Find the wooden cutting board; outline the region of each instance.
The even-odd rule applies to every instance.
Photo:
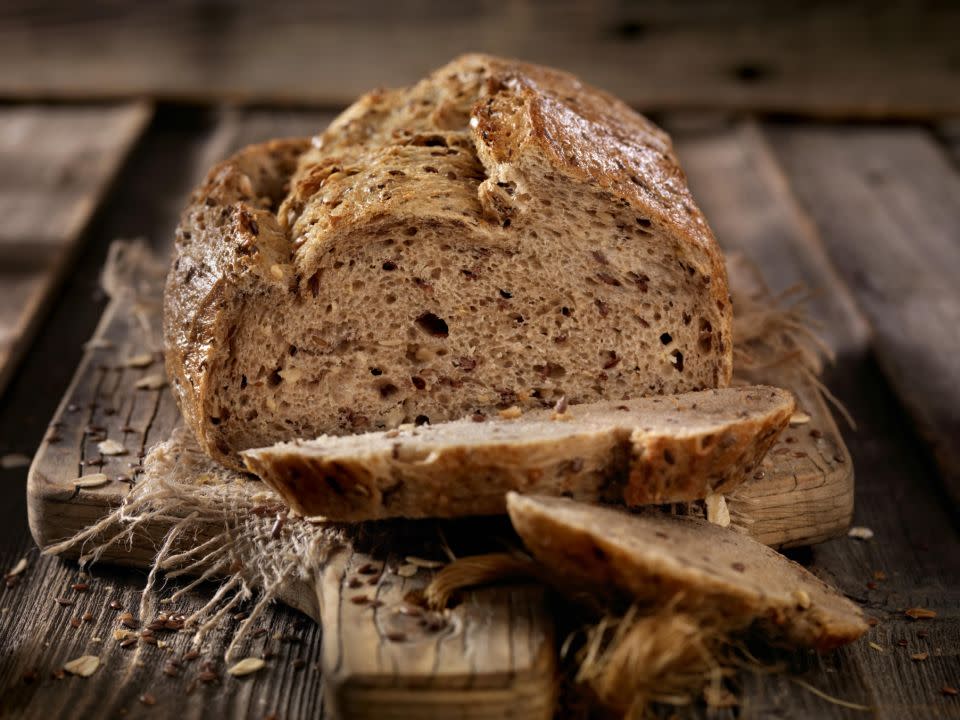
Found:
[[[381,609],[398,607],[409,593],[427,586],[433,571],[422,567],[410,578],[397,573],[407,553],[418,555],[415,537],[400,529],[374,547],[348,547],[333,555],[310,579],[291,583],[282,599],[323,625],[324,648],[320,662],[330,706],[342,718],[501,717],[549,718],[553,715],[556,687],[556,647],[551,618],[541,589],[530,584],[493,588],[472,593],[443,618],[402,617]],[[114,297],[103,317],[32,465],[27,486],[30,526],[37,544],[45,548],[82,530],[119,505],[142,469],[140,463],[150,446],[169,437],[180,417],[169,389],[152,381],[163,375],[160,355],[144,356],[157,346],[160,309],[159,297]],[[850,458],[834,422],[813,383],[783,364],[745,374],[742,379],[790,387],[809,418],[788,428],[763,465],[743,487],[732,507],[751,536],[771,546],[794,546],[822,541],[845,531],[852,514],[853,476]],[[129,545],[110,547],[102,560],[146,568],[174,518],[143,527]],[[734,294],[763,296],[764,289],[753,268],[736,258],[729,263]],[[79,475],[104,472],[110,481],[98,488],[76,488]],[[123,455],[102,455],[96,446],[105,439],[114,439],[131,452]],[[203,532],[191,539],[202,543]]]

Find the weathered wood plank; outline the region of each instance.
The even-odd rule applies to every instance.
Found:
[[[135,103],[111,107],[54,107],[29,106],[0,108],[0,215],[5,219],[0,229],[0,393],[3,390],[76,251],[80,236],[113,178],[149,121],[152,112],[147,104]]]
[[[217,716],[261,718],[274,714],[285,719],[315,717],[322,708],[322,683],[317,661],[320,656],[320,630],[316,624],[286,607],[272,608],[261,620],[267,633],[249,643],[249,654],[278,653],[265,670],[247,679],[231,679],[224,674],[225,633],[237,626],[231,621],[211,637],[202,657],[215,659],[220,683],[201,684],[189,695],[185,692],[200,671],[199,660],[186,665],[179,680],[162,674],[166,654],[148,646],[139,651],[119,649],[111,633],[117,628],[116,612],[103,608],[113,598],[135,612],[145,575],[96,567],[90,590],[75,607],[61,608],[51,598],[76,578],[76,564],[39,556],[27,529],[24,493],[11,490],[0,507],[0,572],[5,573],[23,554],[31,556],[31,568],[15,589],[0,588],[0,716],[39,718],[78,716],[104,717],[137,716],[150,710],[137,699],[146,690],[157,696],[156,714],[189,718]],[[67,281],[64,301],[58,302],[0,407],[0,454],[14,450],[29,454],[38,443],[68,383],[102,307],[90,298],[110,240],[146,234],[160,248],[169,243],[186,195],[211,165],[237,146],[285,134],[308,134],[324,127],[330,116],[320,113],[227,112],[214,114],[161,110],[156,124],[138,147],[103,209],[87,231],[89,241]],[[92,678],[55,680],[49,675],[67,660],[100,647],[104,665]],[[23,487],[27,472],[23,469],[0,469],[0,477],[7,488]],[[65,612],[90,608],[95,620],[74,631]],[[184,600],[181,611],[197,609],[209,599],[209,589],[203,589]],[[169,639],[178,657],[188,648],[187,635],[180,633]],[[40,671],[40,681],[26,684],[21,676],[33,667]],[[79,443],[64,425],[64,444]],[[276,637],[299,638],[299,642],[277,641]],[[102,637],[102,644],[92,644],[92,637]],[[146,547],[141,564],[153,551]]]
[[[694,194],[724,250],[743,252],[758,268],[774,296],[798,286],[810,294],[806,307],[811,320],[821,328],[820,334],[834,352],[861,351],[869,341],[870,329],[847,287],[841,280],[826,253],[816,229],[797,201],[760,128],[752,120],[692,130],[674,131],[674,143]],[[668,119],[667,130],[674,130]]]
[[[116,0],[91,8],[63,2],[5,4],[0,26],[0,94],[9,97],[124,97],[145,95],[167,99],[313,103],[339,107],[374,86],[407,84],[464,50],[478,49],[564,67],[647,110],[708,107],[798,113],[825,116],[852,115],[878,117],[943,115],[960,111],[953,51],[959,9],[951,3],[927,5],[921,12],[906,3],[877,8],[861,2],[778,5],[754,1],[720,5],[703,0],[679,5],[665,0],[628,5],[614,0],[426,5],[412,1],[329,5],[302,1],[282,5],[255,3],[123,3]]]
[[[779,127],[769,128],[773,143],[797,192],[820,229],[830,256],[872,325],[874,350],[893,387],[931,446],[954,502],[960,501],[960,411],[960,288],[960,245],[957,241],[957,229],[960,225],[960,173],[927,130],[912,128],[863,128]]]
[[[207,637],[196,659],[188,660],[192,645],[189,632],[156,631],[156,638],[167,646],[151,645],[142,640],[125,649],[114,633],[127,630],[120,622],[121,612],[130,611],[136,616],[144,577],[99,566],[89,575],[81,574],[75,564],[38,556],[31,540],[25,536],[20,543],[0,545],[0,568],[4,573],[21,557],[28,557],[31,565],[15,586],[0,591],[0,716],[33,719],[56,717],[138,717],[146,713],[195,720],[212,716],[262,718],[274,714],[284,718],[315,717],[322,713],[322,679],[316,659],[320,656],[321,636],[320,627],[300,614],[280,607],[264,616],[239,656],[268,657],[267,666],[252,677],[232,678],[222,657],[239,620],[228,619]],[[91,678],[55,677],[65,662],[85,654],[97,655],[102,665]],[[201,607],[209,598],[209,591],[202,589],[190,593],[175,605],[162,608],[167,612],[188,613]],[[201,673],[208,668],[216,675],[216,680],[201,681]],[[79,582],[89,586],[85,591],[73,590],[71,586]],[[64,606],[55,602],[58,597],[74,604]],[[165,591],[170,593],[179,586],[173,582]],[[155,708],[148,705],[150,694],[155,700]],[[118,602],[120,609],[110,608],[110,602]],[[82,620],[87,611],[91,620]],[[71,620],[80,621],[75,629]]]

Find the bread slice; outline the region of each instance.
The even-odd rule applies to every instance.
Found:
[[[731,308],[722,256],[705,220],[697,209],[666,134],[618,100],[562,72],[493,57],[470,55],[458,59],[411,88],[366,94],[316,139],[251,147],[214,169],[183,214],[165,297],[167,368],[186,420],[206,450],[222,462],[240,468],[237,451],[299,437],[372,431],[415,421],[435,423],[515,405],[525,408],[549,407],[561,396],[580,404],[726,386],[731,376]]]
[[[868,630],[860,608],[798,564],[746,536],[696,518],[672,516],[655,512],[639,514],[557,498],[510,493],[506,499],[511,522],[529,550],[566,585],[581,591],[587,587],[604,594],[618,588],[645,604],[662,604],[676,600],[678,610],[710,615],[732,631],[756,623],[773,637],[798,646],[827,650],[855,640]]]
[[[446,517],[504,513],[506,491],[519,490],[591,500],[624,501],[632,505],[693,500],[714,492],[726,492],[742,482],[759,462],[789,420],[795,404],[789,391],[760,386],[696,392],[673,396],[571,406],[562,414],[547,410],[532,411],[512,419],[480,416],[453,422],[352,436],[326,436],[310,441],[296,441],[241,453],[248,467],[268,483],[298,512],[338,520],[367,520],[390,517]]]

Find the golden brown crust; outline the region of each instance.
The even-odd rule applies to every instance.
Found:
[[[219,436],[209,418],[218,416],[211,406],[210,365],[228,349],[230,325],[236,313],[235,298],[253,276],[277,286],[276,265],[282,268],[289,258],[288,242],[271,209],[278,203],[299,156],[310,144],[306,138],[273,141],[246,148],[212,168],[203,184],[193,194],[177,230],[175,256],[167,278],[164,297],[164,329],[166,370],[185,421],[207,452],[220,461],[238,469],[244,468]]]

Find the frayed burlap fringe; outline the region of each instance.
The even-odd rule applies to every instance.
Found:
[[[221,584],[210,600],[187,619],[198,641],[240,603],[256,595],[257,600],[226,651],[229,658],[270,603],[280,598],[293,582],[307,580],[346,541],[339,527],[320,521],[288,517],[280,498],[262,483],[214,464],[185,430],[179,430],[148,453],[143,477],[134,485],[120,508],[74,537],[46,550],[52,554],[81,547],[83,564],[95,562],[108,548],[130,542],[136,533],[158,525],[169,527],[154,559],[142,596],[140,616],[146,620],[155,609],[159,575],[193,578],[188,584],[158,602],[171,604],[204,581],[218,580]],[[668,606],[607,617],[584,630],[575,677],[604,702],[634,717],[652,702],[680,702],[694,697],[705,688],[718,688],[725,671],[716,651],[723,646],[724,629],[705,618],[693,618]],[[817,376],[829,351],[810,328],[798,293],[787,293],[777,298],[735,294],[734,356],[737,380],[748,383],[751,374],[767,368],[789,366],[820,386]],[[102,283],[113,298],[122,298],[149,348],[159,347],[163,269],[142,242],[115,244]],[[434,604],[443,605],[457,590],[502,579],[539,575],[535,563],[525,556],[516,554],[460,559],[440,572],[428,592]],[[702,503],[675,509],[674,513],[705,514]]]

